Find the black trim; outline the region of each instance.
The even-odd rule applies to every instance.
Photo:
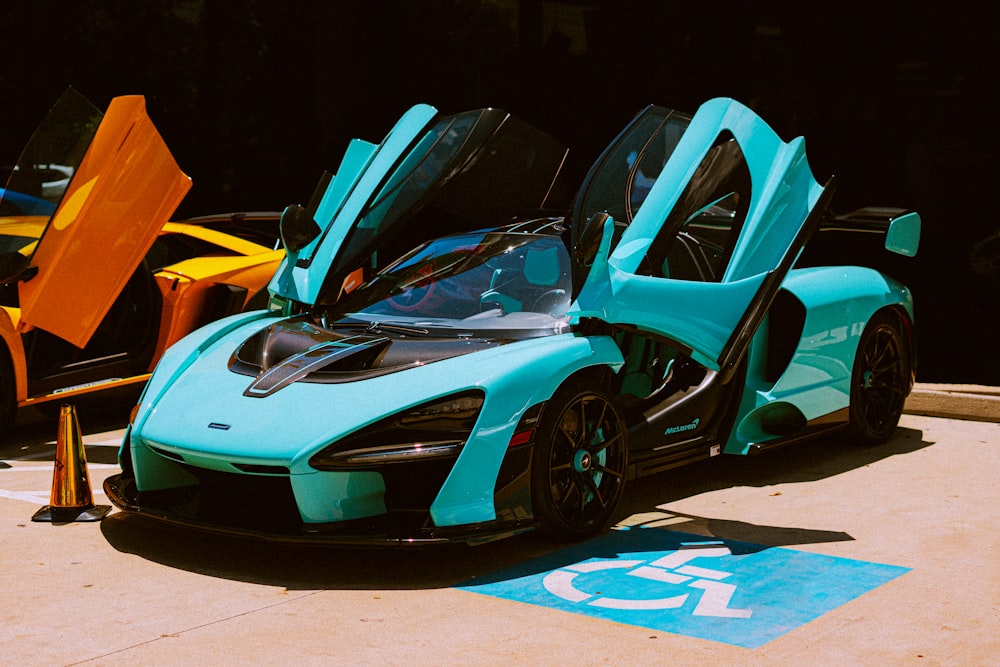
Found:
[[[774,300],[787,274],[794,264],[802,248],[818,228],[826,213],[835,190],[835,179],[831,176],[813,208],[777,266],[768,273],[753,300],[717,359],[721,380],[725,384],[730,381],[743,358],[749,344]]]
[[[327,543],[342,546],[373,547],[401,547],[414,548],[457,544],[478,545],[509,537],[532,530],[536,524],[531,520],[504,522],[488,522],[451,527],[418,529],[410,533],[391,533],[385,516],[326,524],[300,524],[296,530],[285,532],[274,532],[246,527],[227,526],[181,517],[168,511],[139,504],[134,482],[119,473],[106,479],[102,487],[109,500],[124,513],[210,533],[284,543]]]

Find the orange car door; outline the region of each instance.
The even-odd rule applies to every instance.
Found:
[[[34,327],[48,331],[76,345],[85,346],[160,231],[191,186],[190,178],[181,171],[147,114],[143,96],[114,97],[30,260],[37,273],[19,286],[22,329]]]

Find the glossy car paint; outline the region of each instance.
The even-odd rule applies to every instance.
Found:
[[[189,189],[192,180],[181,171],[145,111],[145,101],[140,95],[114,98],[60,204],[30,260],[39,272],[33,279],[19,284],[21,311],[20,330],[37,326],[83,348],[161,229]],[[94,248],[103,248],[100,271],[94,270]],[[142,169],[125,167],[141,163]]]
[[[180,222],[165,222],[192,183],[176,164],[147,114],[142,96],[115,97],[103,115],[72,88],[61,97],[29,143],[11,177],[10,186],[28,188],[38,155],[50,154],[34,147],[36,140],[47,146],[66,140],[80,157],[65,168],[64,194],[42,182],[50,215],[11,215],[0,217],[1,251],[27,259],[28,271],[5,284],[5,305],[0,306],[0,375],[2,401],[18,407],[70,400],[101,391],[145,383],[157,359],[168,346],[201,325],[217,310],[221,290],[230,290],[236,308],[267,302],[266,285],[285,253],[276,247],[277,214],[264,212],[207,216]],[[63,339],[71,349],[102,340],[99,327],[128,281],[148,270],[148,285],[155,285],[156,337],[147,363],[127,373],[95,371],[87,381],[69,380],[55,389],[34,386],[25,341],[41,332]],[[136,321],[117,324],[134,329],[146,326],[137,316]],[[13,189],[3,191],[5,200],[19,193]],[[35,363],[45,356],[35,351]],[[7,416],[7,404],[0,409]]]
[[[790,272],[781,288],[803,304],[806,317],[794,355],[781,376],[774,383],[748,381],[737,423],[725,448],[726,453],[745,454],[755,447],[780,438],[760,427],[761,420],[778,410],[793,410],[805,423],[846,410],[850,402],[850,382],[859,340],[868,322],[875,313],[886,308],[903,308],[912,322],[914,317],[912,295],[906,287],[874,270],[850,266],[797,269]],[[765,350],[766,346],[761,335],[751,351]],[[761,377],[762,373],[749,373],[751,378]]]
[[[602,271],[592,271],[577,301],[580,316],[596,317],[607,322],[641,322],[644,328],[667,335],[692,348],[694,358],[708,367],[718,369],[718,358],[768,272],[775,269],[822,191],[809,169],[801,137],[786,145],[758,116],[736,101],[719,99],[704,104],[695,115],[663,171],[607,261],[596,260]],[[744,228],[724,276],[718,284],[638,276],[639,264],[663,225],[665,213],[670,211],[721,132],[729,130],[743,149],[754,188]],[[670,303],[670,308],[652,309],[650,303]]]
[[[158,359],[168,347],[203,324],[207,301],[211,299],[214,287],[221,284],[246,290],[246,304],[263,290],[286,255],[283,249],[276,249],[205,227],[194,222],[170,222],[163,226],[162,235],[174,234],[201,240],[227,250],[229,254],[193,257],[161,268],[153,274],[163,298],[161,326],[154,357]],[[262,302],[260,307],[265,307],[267,302]]]
[[[324,194],[316,217],[322,231],[320,236],[299,252],[290,252],[271,284],[270,289],[280,297],[306,304],[314,304],[331,265],[362,209],[394,165],[400,154],[406,151],[437,114],[436,109],[427,105],[416,105],[405,113],[378,147],[363,141],[356,140],[350,144],[336,176]]]
[[[233,254],[193,258],[162,268],[153,274],[163,300],[161,322],[153,362],[145,373],[104,382],[99,385],[60,392],[54,395],[33,395],[28,392],[27,369],[19,324],[22,310],[0,305],[0,337],[10,354],[18,407],[24,407],[56,400],[66,400],[115,387],[141,384],[148,380],[155,362],[169,346],[203,324],[206,303],[214,286],[224,284],[246,289],[248,300],[263,289],[285,255],[283,250],[276,250],[195,224],[180,222],[171,222],[164,225],[161,234],[198,238],[228,250]]]
[[[695,114],[662,172],[616,242],[614,219],[602,223],[600,245],[570,311],[572,331],[524,340],[350,383],[294,382],[265,398],[245,394],[253,378],[229,371],[229,361],[240,344],[282,318],[278,313],[237,316],[203,329],[168,350],[151,379],[122,450],[123,465],[134,471],[135,496],[124,497],[117,480],[109,480],[109,495],[124,509],[199,524],[141,503],[142,493],[197,483],[185,466],[241,475],[287,477],[304,528],[385,514],[385,485],[377,471],[318,471],[309,460],[329,445],[395,414],[468,390],[483,390],[485,399],[468,440],[431,503],[428,514],[435,528],[460,527],[471,535],[498,519],[497,479],[521,419],[548,400],[572,378],[597,371],[618,372],[627,361],[608,324],[635,327],[640,334],[669,337],[708,371],[698,389],[718,391],[737,400],[730,431],[718,433],[728,453],[744,454],[795,433],[845,422],[858,339],[875,313],[899,312],[902,320],[912,321],[912,299],[907,289],[873,270],[854,267],[790,268],[830,194],[812,176],[801,139],[785,143],[749,109],[731,100],[712,100]],[[753,196],[724,274],[714,283],[643,274],[640,263],[698,168],[723,133],[737,140],[749,167]],[[271,284],[281,297],[316,301],[324,269],[337,262],[337,251],[388,167],[405,153],[431,120],[431,109],[418,106],[379,145],[352,143],[338,174],[326,190],[316,218],[324,235],[301,251],[302,268],[291,253]],[[725,427],[686,417],[684,395],[661,423],[661,439],[675,443]],[[768,366],[768,347],[777,339],[775,319],[781,310],[802,313],[785,363],[778,374]],[[907,217],[897,245],[914,248],[920,218]],[[696,456],[707,457],[719,453],[708,439]],[[502,526],[530,526],[530,513]]]

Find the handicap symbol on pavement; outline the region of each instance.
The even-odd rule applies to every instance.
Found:
[[[610,597],[583,591],[574,586],[574,581],[581,574],[610,569],[626,569],[626,576],[633,576],[668,585],[685,585],[702,591],[699,601],[691,613],[695,616],[708,616],[724,618],[750,618],[753,610],[728,607],[736,589],[735,585],[721,582],[733,573],[687,564],[696,558],[732,556],[731,550],[720,541],[682,543],[680,550],[673,551],[646,564],[640,560],[607,559],[577,563],[552,571],[543,578],[543,585],[550,593],[570,601],[608,609],[635,610],[673,609],[683,607],[692,593],[686,592],[653,599],[634,599]]]
[[[702,638],[754,649],[906,573],[907,568],[653,528],[621,529],[491,574],[482,575],[457,587],[463,590],[660,631]]]

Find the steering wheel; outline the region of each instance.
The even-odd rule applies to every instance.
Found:
[[[562,307],[564,303],[568,307],[568,296],[566,290],[557,288],[546,291],[536,298],[530,310],[533,312],[545,313],[555,316],[560,316],[565,314],[565,307]]]
[[[399,311],[410,312],[416,310],[426,303],[435,290],[436,284],[432,279],[437,271],[436,262],[432,261],[422,265],[410,273],[402,282],[407,285],[403,292],[388,297],[388,302]]]

